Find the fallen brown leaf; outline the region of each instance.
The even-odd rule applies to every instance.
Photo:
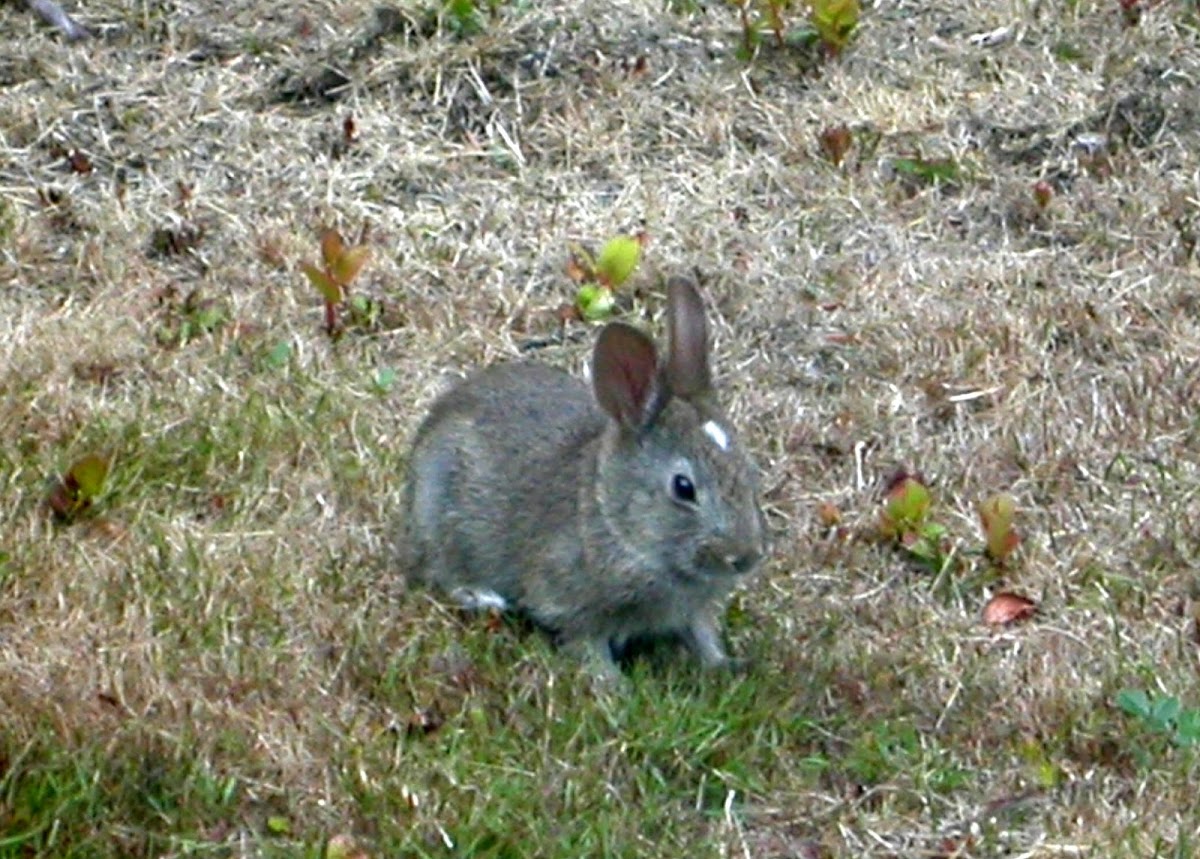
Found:
[[[998,626],[1007,625],[1029,618],[1036,612],[1036,603],[1027,597],[1011,592],[998,592],[990,599],[983,609],[983,619],[986,624]]]

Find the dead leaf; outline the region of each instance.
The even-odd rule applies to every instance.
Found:
[[[84,175],[91,173],[93,169],[93,165],[87,155],[78,149],[74,149],[67,155],[70,168],[76,173]]]
[[[823,528],[828,529],[840,524],[842,517],[841,513],[837,506],[830,502],[823,502],[818,506],[817,513],[817,517]]]
[[[1011,592],[998,592],[990,599],[983,609],[983,619],[985,623],[995,626],[1005,626],[1029,618],[1036,612],[1036,603],[1027,597]]]

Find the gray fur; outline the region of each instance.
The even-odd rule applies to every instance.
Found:
[[[673,279],[668,292],[669,351],[662,362],[647,336],[623,323],[610,323],[600,334],[593,357],[593,389],[562,371],[528,361],[500,364],[478,372],[437,400],[417,433],[411,457],[399,551],[406,574],[472,605],[506,602],[557,634],[563,646],[591,662],[601,674],[615,674],[610,647],[642,634],[676,633],[706,666],[726,663],[717,619],[736,580],[756,567],[764,551],[764,531],[754,468],[716,402],[710,381],[707,331],[701,299],[689,282]],[[695,486],[695,504],[676,498],[671,488],[675,474],[686,474]],[[703,425],[714,420],[730,440],[724,450]]]

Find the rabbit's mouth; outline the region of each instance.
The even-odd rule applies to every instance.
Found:
[[[707,549],[701,551],[697,559],[696,570],[704,577],[711,578],[743,576],[752,572],[757,565],[761,557],[760,553],[754,550],[739,552],[724,552]]]

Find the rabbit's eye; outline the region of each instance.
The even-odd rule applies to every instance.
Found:
[[[672,480],[672,492],[676,500],[690,503],[695,501],[696,496],[695,487],[690,478],[682,474],[675,474]]]

